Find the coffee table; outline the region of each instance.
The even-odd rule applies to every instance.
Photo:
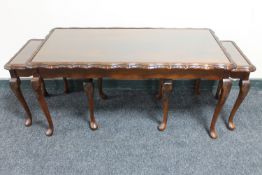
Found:
[[[47,119],[48,123],[47,136],[52,136],[54,128],[47,104],[41,90],[41,78],[54,78],[58,77],[85,78],[89,79],[84,88],[88,97],[90,116],[90,126],[93,130],[97,129],[97,125],[94,114],[93,85],[92,79],[108,77],[114,79],[126,79],[130,80],[139,79],[163,79],[162,94],[163,118],[158,128],[161,132],[166,128],[169,102],[169,97],[172,91],[172,80],[179,79],[201,79],[222,80],[221,98],[219,99],[214,112],[210,127],[210,136],[217,139],[217,134],[215,126],[218,116],[225,102],[231,87],[230,72],[235,66],[212,30],[208,29],[182,28],[184,29],[168,28],[54,28],[48,35],[43,43],[28,62],[27,66],[36,70],[33,75],[32,84],[37,96],[38,101]]]

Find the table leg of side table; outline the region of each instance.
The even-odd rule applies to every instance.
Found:
[[[216,99],[218,99],[220,95],[223,82],[224,81],[220,80],[219,81],[217,89],[215,96]]]
[[[159,90],[157,94],[156,93],[156,98],[159,99],[161,99],[163,95],[162,93],[162,89],[164,81],[163,79],[160,79],[159,84]]]
[[[69,93],[69,87],[68,83],[67,78],[63,77],[64,87],[64,93]]]
[[[52,119],[48,109],[48,107],[43,94],[42,91],[42,82],[40,77],[33,77],[31,81],[32,86],[35,91],[37,98],[37,99],[42,110],[43,111],[48,122],[48,128],[46,132],[46,136],[51,136],[53,133],[54,128],[53,125]]]
[[[241,104],[247,95],[249,91],[250,87],[250,81],[248,80],[240,80],[239,82],[239,86],[240,90],[236,101],[230,114],[230,116],[228,120],[228,127],[230,130],[234,130],[235,129],[235,125],[233,121],[235,114]]]
[[[44,96],[48,96],[49,95],[46,89],[44,80],[42,79],[44,78],[40,78],[41,84],[41,89]]]
[[[44,78],[40,78],[41,82],[41,86],[43,87],[41,87],[43,95],[45,96],[49,96],[49,95],[46,89],[45,83],[43,79]],[[67,79],[63,77],[64,85],[64,93],[69,93],[69,90],[68,83]]]
[[[31,126],[32,122],[32,115],[28,106],[21,91],[20,87],[21,81],[19,77],[12,77],[10,80],[10,85],[11,89],[23,107],[27,115],[25,122],[25,126]]]
[[[218,137],[215,127],[218,116],[228,96],[231,89],[232,83],[233,82],[229,79],[223,79],[222,82],[222,87],[218,102],[215,109],[211,123],[210,128],[210,134],[211,138],[216,139]]]
[[[195,95],[200,95],[200,87],[201,79],[196,79],[195,82],[194,91],[195,89]]]
[[[161,89],[162,91],[163,96],[162,99],[163,113],[163,117],[162,121],[158,127],[159,131],[164,131],[166,127],[167,123],[168,114],[169,102],[169,97],[172,92],[172,80],[164,80],[163,83],[163,85]]]
[[[107,96],[103,91],[103,84],[102,80],[103,82],[102,78],[98,78],[98,84],[99,96],[103,99],[107,99],[108,97]]]
[[[88,102],[90,117],[89,125],[92,130],[96,130],[98,127],[98,126],[95,120],[94,111],[94,87],[93,80],[91,79],[89,79],[88,82],[83,84],[84,88],[84,90],[88,98]]]

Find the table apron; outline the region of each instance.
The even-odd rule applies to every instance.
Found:
[[[34,73],[35,71],[36,73],[36,69],[30,69],[24,68],[26,69],[15,69],[11,71],[15,72],[15,75],[19,77],[29,77],[33,75]]]
[[[250,72],[241,72],[233,71],[230,73],[230,77],[233,78],[245,80],[249,80],[249,78]]]
[[[194,69],[190,70],[190,69],[186,70],[158,69],[94,69],[96,68],[88,69],[84,69],[76,68],[72,69],[64,68],[53,69],[39,68],[35,69],[34,76],[39,76],[43,78],[56,78],[60,77],[75,78],[103,78],[122,79],[126,80],[159,79],[195,79],[197,78],[213,80],[217,80],[229,77],[230,71],[225,70],[221,69],[213,70],[198,70]]]

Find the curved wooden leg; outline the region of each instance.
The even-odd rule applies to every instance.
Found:
[[[46,132],[47,137],[48,136],[51,136],[53,133],[54,128],[53,125],[52,119],[48,109],[48,107],[42,92],[41,78],[37,77],[33,77],[31,81],[32,86],[35,91],[37,98],[37,99],[42,110],[43,111],[48,122],[48,128]]]
[[[95,119],[94,112],[94,87],[93,80],[91,79],[86,83],[84,83],[84,89],[86,94],[88,98],[89,109],[90,117],[89,125],[92,130],[96,130],[98,127],[98,126]]]
[[[215,98],[218,99],[220,95],[223,82],[224,81],[220,80],[219,81],[216,93]]]
[[[172,91],[172,80],[167,80],[163,82],[162,92],[163,96],[162,99],[163,113],[163,117],[162,121],[158,127],[159,132],[160,131],[164,131],[166,127],[167,123],[168,114],[169,102],[169,97]]]
[[[200,85],[201,79],[197,79],[196,81],[195,79],[195,93],[196,95],[200,95]]]
[[[98,84],[99,96],[103,99],[107,99],[108,97],[107,96],[103,91],[103,85],[102,80],[103,82],[102,78],[98,78]]]
[[[64,93],[69,93],[69,87],[68,83],[67,78],[63,77],[64,87]]]
[[[233,82],[229,79],[223,79],[221,93],[219,97],[219,99],[214,112],[210,127],[210,134],[211,138],[216,139],[218,137],[215,127],[218,116],[228,96],[231,89],[232,83]]]
[[[249,91],[250,87],[250,81],[248,80],[240,80],[239,82],[239,86],[240,90],[236,101],[230,114],[228,122],[228,127],[230,130],[234,130],[235,129],[235,125],[233,121],[234,117],[236,112],[247,95]]]
[[[44,80],[42,79],[44,78],[40,78],[41,84],[41,89],[44,96],[49,96],[49,95],[46,89]]]
[[[11,78],[10,81],[10,85],[11,89],[19,101],[20,103],[23,107],[27,115],[26,119],[25,120],[25,126],[28,127],[32,125],[32,115],[28,106],[21,91],[20,86],[21,82],[20,78],[16,77],[18,78]]]
[[[161,99],[163,95],[162,93],[162,89],[164,81],[163,79],[160,79],[159,86],[159,90],[157,94],[156,93],[156,98],[159,99]]]

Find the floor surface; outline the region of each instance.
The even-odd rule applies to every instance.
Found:
[[[8,87],[0,87],[0,174],[27,174],[115,174],[200,174],[228,174],[233,175],[262,174],[262,90],[252,89],[237,113],[235,119],[236,131],[229,131],[226,126],[227,119],[238,92],[236,88],[232,89],[230,96],[223,109],[217,123],[218,139],[214,140],[209,137],[208,130],[216,102],[213,96],[214,92],[202,90],[201,95],[197,96],[187,89],[175,89],[172,95],[167,129],[163,132],[158,132],[157,127],[162,117],[161,103],[154,98],[154,92],[131,90],[115,90],[105,89],[105,93],[109,96],[109,100],[101,100],[96,93],[95,100],[95,115],[100,127],[97,131],[91,131],[88,126],[88,116],[87,99],[83,91],[75,92],[68,94],[63,94],[61,89],[47,89],[52,95],[46,98],[54,123],[55,128],[53,137],[46,137],[44,133],[47,126],[44,116],[38,105],[33,92],[30,88],[23,90],[33,114],[33,125],[28,128],[23,126],[25,114],[17,100]]]

